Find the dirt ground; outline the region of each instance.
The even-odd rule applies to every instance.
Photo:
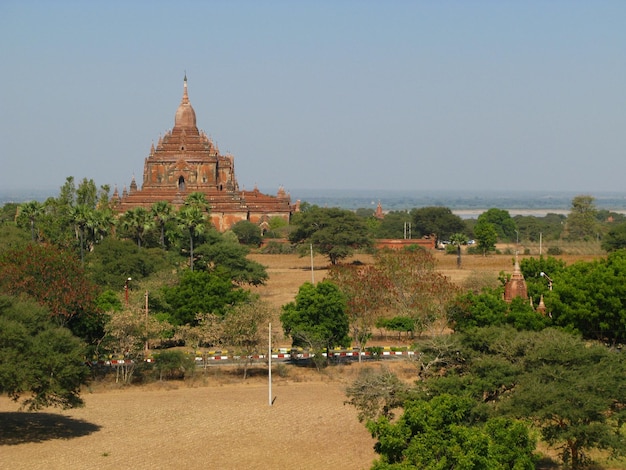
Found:
[[[222,384],[209,378],[206,383],[191,387],[183,383],[169,383],[84,394],[85,408],[65,411],[50,409],[35,413],[18,413],[16,404],[4,397],[0,398],[0,469],[23,469],[264,469],[285,468],[318,469],[324,468],[367,469],[375,457],[373,450],[374,441],[362,424],[358,422],[354,408],[344,404],[346,380],[322,376],[313,381],[277,380],[272,387],[273,406],[269,405],[269,390],[267,378],[255,378],[244,383]]]
[[[19,413],[17,405],[5,397],[0,397],[0,469],[161,469],[170,468],[201,469],[339,468],[349,470],[368,469],[376,455],[373,450],[374,441],[356,415],[356,409],[344,404],[346,387],[355,377],[361,367],[379,367],[382,365],[353,365],[333,368],[327,373],[291,369],[286,377],[275,376],[272,390],[275,403],[270,407],[268,381],[262,373],[242,383],[241,379],[218,377],[218,372],[190,383],[170,382],[121,389],[98,385],[84,393],[86,407],[67,411],[49,409],[36,413]],[[293,299],[302,282],[323,280],[327,273],[327,260],[320,256],[314,258],[312,271],[310,258],[280,255],[250,255],[268,268],[269,280],[266,285],[254,289],[280,312],[279,307]],[[512,272],[512,255],[464,256],[461,270],[457,268],[455,256],[436,253],[439,269],[455,282],[461,283],[471,276],[480,275],[495,280],[500,271]],[[368,255],[359,255],[354,258],[362,262],[372,262]]]

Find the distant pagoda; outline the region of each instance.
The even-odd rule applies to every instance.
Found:
[[[168,201],[178,208],[184,203],[185,197],[194,192],[204,193],[210,205],[211,219],[214,226],[221,231],[227,230],[239,221],[247,220],[266,229],[270,218],[277,217],[289,221],[292,213],[295,209],[291,204],[290,196],[280,187],[276,196],[263,194],[255,187],[253,191],[240,190],[235,176],[233,155],[221,155],[216,145],[203,131],[199,131],[196,125],[196,114],[188,99],[187,78],[185,75],[182,100],[176,112],[174,127],[159,139],[156,147],[152,144],[149,156],[145,159],[142,188],[138,190],[134,175],[128,191],[125,187],[120,196],[116,188],[113,197],[113,201],[118,212],[123,212],[136,207],[150,208],[156,201]]]
[[[525,300],[529,299],[528,298],[527,287],[523,274],[522,274],[516,252],[515,258],[514,271],[512,275],[505,285],[504,298],[505,301],[510,302],[514,299],[513,298],[519,297]]]

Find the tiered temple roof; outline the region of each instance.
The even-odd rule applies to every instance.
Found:
[[[182,100],[176,112],[174,128],[159,138],[156,148],[153,143],[149,154],[144,163],[143,184],[140,190],[133,176],[128,192],[125,187],[122,196],[114,193],[114,201],[119,212],[123,212],[136,207],[148,208],[158,201],[169,201],[175,206],[182,205],[186,196],[194,192],[203,192],[210,204],[212,222],[217,229],[223,231],[243,219],[259,225],[267,225],[268,220],[273,217],[279,217],[288,221],[294,208],[291,204],[290,197],[281,186],[275,196],[263,194],[256,188],[252,191],[240,190],[235,175],[233,155],[222,155],[217,146],[205,133],[197,128],[195,111],[189,101],[186,76],[185,75]]]

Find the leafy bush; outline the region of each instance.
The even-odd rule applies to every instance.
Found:
[[[445,247],[445,253],[449,255],[457,255],[458,249],[457,250],[457,245],[449,244],[448,243]]]
[[[483,254],[481,250],[479,250],[477,245],[472,245],[474,246],[468,246],[466,253],[469,255],[476,255],[480,254],[481,255]]]
[[[547,254],[553,256],[563,255],[563,250],[559,247],[549,247],[547,251]]]
[[[159,380],[168,379],[183,379],[187,376],[192,375],[195,369],[195,358],[179,350],[166,350],[155,355],[154,370],[159,374]]]
[[[246,220],[243,220],[236,223],[231,229],[235,233],[237,237],[239,242],[245,245],[258,246],[261,244],[262,239],[261,228],[257,225],[250,222]]]
[[[408,333],[413,331],[415,327],[415,323],[413,319],[409,317],[405,316],[398,316],[388,319],[379,319],[376,323],[376,327],[389,329],[390,330],[400,332],[406,332]]]
[[[372,346],[366,348],[366,351],[370,353],[372,357],[376,359],[380,359],[383,353],[383,347],[379,346]]]

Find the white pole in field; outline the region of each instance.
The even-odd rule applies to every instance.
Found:
[[[145,349],[147,355],[149,349],[148,330],[148,298],[149,294],[147,290],[145,292],[145,324],[146,334]]]
[[[540,232],[539,249],[539,254],[541,257],[542,251],[542,233]]]
[[[311,274],[312,284],[315,284],[314,275],[314,268],[313,255],[313,251],[312,244],[310,244],[310,248],[311,266]]]
[[[268,346],[268,364],[269,366],[268,371],[269,393],[269,406],[272,406],[272,352],[271,337],[272,333],[271,322],[269,323]]]

